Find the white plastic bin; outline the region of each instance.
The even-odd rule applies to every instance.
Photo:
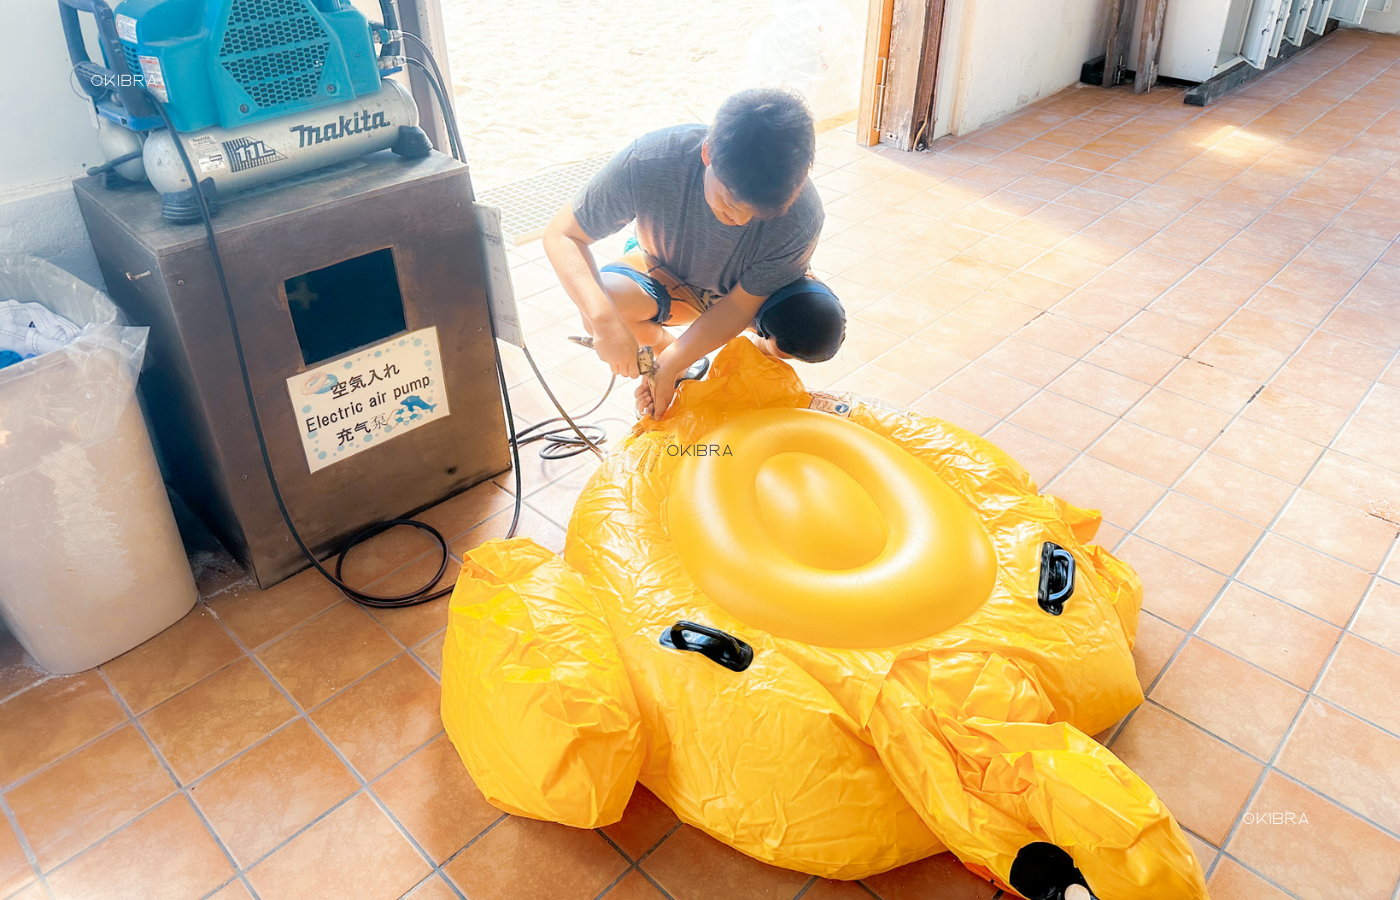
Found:
[[[81,326],[90,326],[67,347],[0,369],[0,614],[18,639],[45,669],[62,674],[89,669],[129,650],[174,623],[191,609],[198,595],[135,393],[148,329],[123,326],[123,316],[106,295],[45,261],[23,256],[0,256],[0,300],[36,301]]]

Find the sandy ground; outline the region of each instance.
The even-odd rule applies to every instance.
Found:
[[[459,122],[478,191],[528,177],[547,167],[613,153],[635,136],[672,123],[707,122],[725,97],[781,67],[777,60],[792,60],[787,68],[802,79],[811,67],[812,29],[813,16],[825,15],[819,51],[837,62],[836,73],[818,88],[814,110],[820,118],[854,108],[858,83],[858,57],[864,29],[863,0],[511,0],[502,4],[474,0],[442,0]],[[763,51],[749,64],[751,39],[758,34]]]

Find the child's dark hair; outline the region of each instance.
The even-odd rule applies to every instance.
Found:
[[[757,215],[764,217],[781,214],[794,198],[807,177],[815,156],[815,133],[813,119],[803,99],[797,94],[780,89],[765,88],[740,91],[722,103],[707,137],[710,159],[716,175],[737,200],[754,208]]]
[[[755,329],[760,336],[772,338],[778,349],[790,356],[809,363],[823,362],[833,357],[844,342],[846,319],[845,312],[838,298],[824,285],[812,279],[804,279],[802,283],[782,289],[771,297],[760,310],[755,322]]]

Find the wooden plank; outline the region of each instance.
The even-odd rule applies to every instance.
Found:
[[[881,138],[901,150],[912,150],[921,133],[931,128],[933,85],[936,76],[938,47],[940,43],[944,0],[895,0],[891,29],[883,108],[879,129]]]
[[[912,149],[921,150],[927,147],[934,124],[934,107],[939,55],[940,50],[946,0],[928,0],[925,22],[925,41],[922,64],[919,73],[914,100],[915,115],[912,124],[914,132],[911,142]]]
[[[924,0],[895,0],[891,24],[890,46],[886,64],[883,108],[879,125],[882,140],[890,143],[902,150],[907,150],[912,136],[913,102],[917,84],[917,69],[922,60]]]
[[[1134,92],[1139,94],[1148,92],[1157,82],[1160,49],[1167,8],[1167,0],[1146,0],[1144,8],[1144,20],[1141,24],[1140,30],[1138,64],[1134,81]]]
[[[1105,58],[1101,86],[1112,87],[1120,83],[1127,66],[1136,7],[1135,0],[1111,0],[1109,15],[1110,26],[1105,48]]]
[[[862,80],[856,132],[858,145],[872,146],[880,142],[880,117],[886,77],[886,68],[889,54],[891,29],[895,0],[869,0]]]

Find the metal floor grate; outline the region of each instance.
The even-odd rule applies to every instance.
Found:
[[[516,241],[540,232],[554,216],[612,156],[608,155],[556,166],[524,179],[482,192],[478,198],[479,202],[500,208],[502,213],[502,228],[508,238]]]

